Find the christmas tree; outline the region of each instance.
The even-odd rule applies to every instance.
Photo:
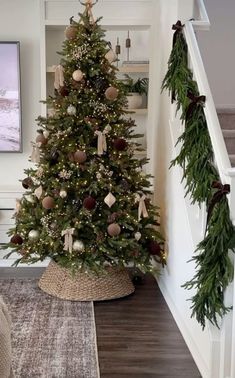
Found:
[[[47,99],[46,104],[53,109],[50,116],[38,118],[38,132],[30,160],[35,163],[34,168],[24,170],[27,176],[21,182],[26,191],[17,205],[15,217],[15,227],[9,231],[11,239],[6,247],[11,248],[11,253],[18,252],[21,256],[15,263],[33,263],[49,257],[62,267],[89,272],[100,272],[107,266],[121,266],[132,263],[144,272],[152,270],[152,257],[164,265],[163,239],[157,228],[157,209],[151,203],[149,197],[151,193],[150,177],[142,172],[143,165],[147,163],[147,158],[137,159],[134,154],[136,150],[141,150],[140,145],[135,139],[142,136],[134,133],[135,124],[133,120],[127,118],[125,90],[123,83],[116,78],[116,69],[113,63],[115,55],[110,46],[104,39],[105,33],[93,17],[91,10],[91,0],[85,3],[85,12],[81,14],[79,23],[70,18],[70,25],[66,28],[60,65],[56,68],[55,79],[55,95]]]

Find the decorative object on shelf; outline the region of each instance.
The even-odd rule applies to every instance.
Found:
[[[77,300],[87,300],[108,299],[125,296],[134,291],[129,275],[123,266],[132,262],[145,273],[154,271],[152,260],[147,247],[147,239],[155,240],[160,243],[163,239],[155,226],[158,215],[156,205],[148,204],[149,217],[138,221],[138,207],[134,201],[135,192],[149,193],[151,185],[146,176],[143,181],[141,172],[136,169],[141,164],[133,157],[138,136],[134,135],[135,122],[126,119],[123,108],[125,101],[125,92],[115,74],[117,69],[104,58],[110,48],[102,38],[103,32],[98,22],[94,23],[91,13],[92,1],[86,0],[85,11],[78,22],[73,21],[72,26],[78,29],[75,38],[64,40],[61,62],[64,68],[67,96],[62,97],[60,90],[56,92],[45,102],[57,111],[49,117],[38,117],[38,130],[49,130],[50,134],[48,142],[40,151],[40,161],[37,167],[26,170],[27,176],[32,179],[33,184],[28,193],[34,197],[34,203],[22,200],[20,213],[15,217],[16,225],[10,230],[10,235],[23,235],[24,239],[22,246],[16,244],[4,245],[14,252],[27,251],[15,262],[33,263],[50,257],[52,261],[40,281],[39,286],[45,291],[61,298]],[[75,80],[79,77],[72,78],[74,71],[81,68],[84,75],[82,83],[77,81],[78,87],[74,87]],[[83,47],[87,49],[86,57],[77,62],[74,56]],[[32,242],[28,235],[30,230],[37,230],[42,236]],[[126,193],[120,186],[121,179],[131,183]],[[38,201],[34,192],[42,184],[43,194]],[[133,232],[138,228],[141,232],[142,238],[137,242]],[[89,54],[95,57],[100,59],[88,59]],[[134,250],[138,250],[138,254],[130,254]]]
[[[141,108],[143,101],[143,95],[147,95],[148,91],[148,78],[139,78],[136,80],[132,78],[127,74],[125,74],[125,79],[122,84],[124,89],[127,93],[128,110],[129,109],[137,109]]]
[[[129,62],[130,58],[130,52],[131,44],[130,33],[128,29],[128,35],[126,41],[127,57],[127,62]]]
[[[224,316],[230,309],[224,302],[224,292],[233,279],[233,266],[229,254],[230,249],[235,252],[235,230],[231,220],[227,195],[230,189],[228,185],[223,185],[220,181],[220,177],[214,162],[214,155],[204,110],[205,96],[201,96],[199,92],[197,82],[193,80],[193,73],[189,67],[188,60],[188,48],[183,31],[184,25],[179,21],[171,28],[175,31],[173,39],[173,46],[168,63],[168,70],[163,81],[162,89],[166,89],[171,93],[172,102],[176,102],[177,111],[181,110],[181,119],[185,126],[185,130],[179,138],[178,143],[181,147],[178,156],[172,161],[171,165],[179,165],[183,170],[183,177],[185,184],[186,194],[190,196],[192,203],[197,203],[200,207],[201,203],[206,203],[208,215],[204,238],[197,246],[196,253],[192,259],[195,263],[196,269],[195,276],[182,286],[187,289],[193,289],[197,290],[192,299],[192,313],[204,330],[207,319],[219,328],[219,318]]]
[[[121,46],[119,42],[119,38],[117,38],[117,43],[115,47],[115,52],[117,57],[116,62],[117,60],[117,66],[118,68],[119,58],[118,57],[121,53]]]

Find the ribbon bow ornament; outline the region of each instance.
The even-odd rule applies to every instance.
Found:
[[[146,195],[139,196],[141,195],[137,194],[136,197],[136,202],[139,202],[138,213],[138,221],[140,221],[142,217],[145,218],[149,217],[148,216],[148,213],[145,202],[146,196]]]
[[[217,181],[216,181],[212,183],[212,188],[218,189],[214,194],[209,204],[208,209],[207,221],[207,225],[208,227],[208,224],[212,215],[214,207],[221,201],[223,197],[230,193],[230,185],[228,184],[223,185],[221,182]],[[207,226],[206,228],[207,230]]]
[[[55,76],[54,85],[55,89],[59,90],[59,88],[64,86],[64,69],[62,65],[56,65],[58,66],[53,66],[53,67],[55,70]]]
[[[84,3],[80,0],[79,0],[81,4],[85,6],[86,7],[85,12],[89,15],[91,23],[95,24],[95,20],[94,17],[92,13],[92,7],[99,1],[97,0],[93,3],[92,0],[86,0],[86,2]]]
[[[107,128],[105,128],[103,132],[101,131],[95,131],[95,135],[99,136],[98,137],[97,144],[97,153],[99,156],[103,155],[103,153],[107,151],[107,147],[106,136],[108,134],[109,130],[108,126]]]
[[[68,229],[70,228],[67,229],[62,231],[61,234],[61,235],[65,237],[64,242],[64,248],[62,248],[66,251],[70,251],[68,252],[72,253],[73,242],[73,238],[72,236],[74,232],[75,229],[73,228]]]
[[[31,162],[35,163],[39,163],[40,161],[40,149],[39,149],[41,146],[41,142],[37,143],[34,143],[33,145],[33,149],[32,153],[30,157],[31,158]]]
[[[190,118],[192,117],[194,111],[198,105],[203,106],[204,106],[206,100],[206,96],[202,95],[198,96],[196,96],[192,93],[190,91],[187,95],[187,96],[191,101],[191,102],[187,108],[185,118],[186,121]]]

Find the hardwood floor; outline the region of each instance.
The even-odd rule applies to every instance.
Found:
[[[185,343],[167,306],[153,277],[148,276],[143,284],[137,284],[135,294],[126,298],[111,301],[95,303],[95,312],[97,332],[99,358],[101,378],[175,378],[179,377],[190,378],[202,377],[199,372]]]

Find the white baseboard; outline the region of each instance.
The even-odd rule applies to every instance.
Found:
[[[204,360],[197,347],[186,325],[174,303],[166,287],[161,279],[159,280],[157,279],[159,287],[170,310],[179,329],[188,347],[197,366],[203,378],[211,378],[210,372],[209,372]]]

